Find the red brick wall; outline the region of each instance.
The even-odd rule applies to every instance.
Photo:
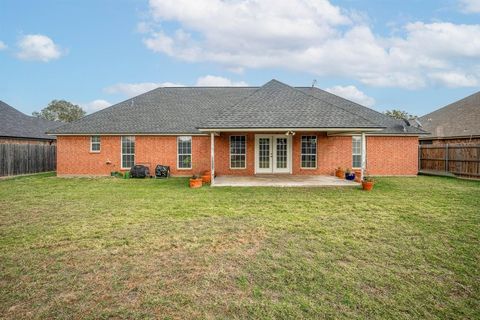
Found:
[[[292,139],[292,173],[296,175],[333,174],[335,168],[339,166],[346,167],[351,166],[351,137],[327,137],[325,133],[303,133],[297,132]],[[218,175],[253,175],[255,170],[255,133],[223,133],[219,136],[215,137],[215,170]],[[247,138],[247,149],[246,153],[247,161],[246,169],[230,169],[229,159],[229,140],[231,135],[245,135]],[[317,135],[318,146],[317,149],[318,154],[317,169],[304,169],[300,168],[300,154],[301,150],[300,141],[302,135]],[[283,134],[281,133],[271,133],[274,134]]]
[[[292,141],[292,152],[293,156],[292,160],[293,164],[293,174],[303,175],[302,174],[308,175],[312,174],[333,175],[335,168],[340,167],[346,168],[352,166],[352,138],[347,136],[329,137],[324,133],[297,132]],[[301,135],[317,135],[317,169],[301,169]]]
[[[57,136],[57,175],[109,175],[111,171],[120,171],[120,136],[101,136],[101,151],[98,153],[90,153],[90,136]],[[112,163],[107,164],[107,160]]]
[[[254,133],[221,133],[220,136],[215,136],[215,171],[217,175],[254,175],[255,137]],[[230,169],[230,165],[229,161],[230,157],[229,150],[229,140],[231,135],[245,135],[247,140],[246,141],[246,159],[247,157],[246,165],[246,169]]]
[[[99,153],[94,153],[90,152],[90,136],[59,136],[57,139],[57,173],[60,175],[109,175],[111,171],[121,171],[121,136],[101,136],[101,149]],[[177,169],[177,149],[176,136],[136,136],[135,141],[135,163],[148,165],[153,175],[153,170],[157,164],[170,165],[172,175],[183,175],[187,176],[210,169],[210,138],[206,136],[192,136],[192,156],[193,164],[190,170]]]
[[[328,137],[325,133],[305,133],[297,132],[292,141],[292,172],[296,175],[304,175],[315,174],[332,175],[336,167],[350,168],[352,164],[352,138],[347,136]],[[90,136],[58,136],[57,141],[58,148],[57,165],[57,171],[59,175],[109,175],[111,171],[120,171],[120,136],[101,136],[101,153],[90,153]],[[190,175],[210,169],[210,136],[192,136],[192,154],[193,168],[189,170],[177,170],[177,145],[175,136],[136,136],[136,153],[135,162],[148,165],[152,171],[157,164],[170,165],[172,175]],[[418,137],[386,137],[369,136],[367,140],[367,171],[373,175],[413,175],[417,174],[418,148]],[[223,133],[215,138],[215,167],[217,175],[254,175],[255,135],[251,133],[246,133],[247,141],[247,169],[229,169],[229,135],[239,135],[239,133]],[[300,139],[303,134],[308,135],[317,135],[318,146],[317,151],[317,169],[300,169]]]
[[[292,174],[297,175],[333,175],[336,167],[352,168],[352,137],[346,136],[328,137],[325,133],[297,132],[292,140]],[[399,137],[387,136],[383,137],[367,136],[367,170],[369,174],[376,175],[416,175],[418,168],[418,137]],[[215,168],[218,175],[254,175],[255,138],[253,133],[244,133],[247,137],[247,169],[229,169],[229,135],[242,135],[238,133],[223,133],[216,138],[215,149]],[[301,150],[301,135],[317,135],[317,169],[302,169],[300,156]]]
[[[147,164],[153,171],[157,164],[170,165],[171,175],[179,175],[190,176],[194,174],[198,174],[210,169],[210,136],[192,136],[192,169],[177,169],[177,136],[136,136],[135,142],[136,151],[135,162],[141,164]]]
[[[373,175],[416,175],[418,171],[418,137],[405,137],[369,136],[367,139],[367,173]]]

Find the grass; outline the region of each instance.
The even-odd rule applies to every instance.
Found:
[[[128,180],[105,178],[63,179],[47,174],[0,181],[0,318],[59,318],[147,318],[174,319],[253,318],[258,319],[327,318],[410,319],[480,318],[480,183],[440,177],[380,178],[372,193],[350,188],[216,188],[188,189],[186,179],[153,180]]]

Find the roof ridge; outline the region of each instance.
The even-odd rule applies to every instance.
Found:
[[[235,110],[235,107],[240,105],[244,102],[249,99],[256,94],[258,94],[263,89],[270,86],[275,85],[280,85],[291,90],[297,94],[304,96],[309,99],[323,103],[336,110],[349,114],[355,118],[362,119],[367,125],[371,125],[372,127],[385,128],[380,124],[366,118],[359,114],[346,109],[342,108],[337,105],[311,95],[304,92],[297,88],[282,82],[275,79],[272,79],[254,91],[250,94],[238,101],[229,108],[215,116],[212,120],[216,121]],[[197,128],[202,128],[201,126],[197,126]]]
[[[249,87],[249,88],[255,89],[253,92],[242,98],[238,101],[233,104],[230,105],[231,108],[233,108],[241,102],[247,99],[257,92],[264,86],[268,83],[270,82],[270,81],[265,84],[259,87]],[[227,108],[223,108],[223,111],[219,113],[214,117],[217,118],[229,111],[232,109]],[[197,129],[202,127],[200,127],[200,126],[196,126]]]

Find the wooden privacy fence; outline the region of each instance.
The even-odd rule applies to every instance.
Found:
[[[447,172],[457,175],[480,178],[480,145],[464,144],[448,144],[444,145],[419,145],[419,171]]]
[[[54,171],[56,168],[56,145],[40,144],[12,144],[8,143],[6,144],[0,144],[0,176],[16,175],[50,171]]]

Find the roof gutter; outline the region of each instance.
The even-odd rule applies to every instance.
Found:
[[[57,136],[90,136],[94,135],[103,136],[126,136],[130,135],[130,136],[134,135],[137,136],[179,136],[183,135],[194,136],[208,136],[208,134],[206,133],[187,133],[183,132],[185,133],[47,133],[48,135]]]
[[[359,132],[363,132],[372,131],[370,132],[383,131],[384,127],[378,128],[380,127],[370,128],[300,128],[285,127],[281,128],[197,128],[201,132],[214,132],[218,131],[223,132],[266,132],[289,131],[293,131],[316,132],[320,131],[324,132],[349,132],[354,131]]]

